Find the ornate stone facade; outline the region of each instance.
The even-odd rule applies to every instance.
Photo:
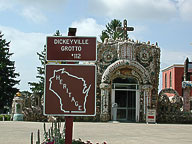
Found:
[[[158,92],[159,79],[160,65],[160,49],[156,43],[156,45],[152,44],[151,46],[150,42],[146,43],[135,42],[129,39],[127,40],[119,40],[105,39],[105,43],[98,43],[97,49],[98,57],[96,64],[97,66],[97,116],[100,116],[100,121],[108,121],[112,119],[112,108],[114,96],[112,96],[113,84],[114,80],[118,78],[123,79],[133,78],[137,81],[138,89],[136,90],[137,96],[136,100],[138,103],[137,109],[138,113],[137,117],[139,117],[137,121],[145,121],[147,108],[157,108]]]

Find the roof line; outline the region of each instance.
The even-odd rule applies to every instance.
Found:
[[[184,65],[182,64],[174,64],[172,65],[167,67],[161,70],[163,72],[173,68],[174,67],[184,67]]]

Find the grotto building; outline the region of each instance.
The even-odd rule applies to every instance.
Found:
[[[119,39],[113,40],[109,38],[102,43],[98,43],[97,48],[97,59],[96,63],[97,67],[97,116],[99,116],[101,121],[108,121],[113,120],[129,122],[146,122],[146,114],[148,109],[157,109],[158,93],[159,78],[160,66],[160,49],[157,43],[153,44],[131,40],[127,37],[127,27],[124,20],[124,27],[121,28],[124,30],[124,39]]]

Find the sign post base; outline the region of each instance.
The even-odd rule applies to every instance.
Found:
[[[68,144],[72,144],[72,140],[73,126],[73,117],[71,116],[66,116],[65,119],[66,130],[65,131],[65,143]]]

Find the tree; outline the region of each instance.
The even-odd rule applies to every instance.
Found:
[[[41,66],[39,67],[37,67],[37,74],[36,78],[40,79],[39,80],[38,82],[29,82],[27,83],[31,86],[30,88],[33,93],[41,94],[39,95],[42,96],[44,92],[44,84],[45,70],[45,66],[46,62],[45,58],[46,54],[46,46],[44,46],[44,50],[40,53],[37,52],[37,54],[39,58],[39,59],[41,62]]]
[[[19,75],[20,74],[15,72],[15,68],[14,66],[15,62],[10,60],[10,57],[14,54],[9,52],[9,46],[10,42],[6,42],[5,38],[4,40],[3,37],[3,33],[2,35],[0,31],[0,110],[3,110],[6,106],[10,107],[15,94],[19,91],[18,89],[14,87],[17,84],[19,84],[20,80],[16,80],[16,79]]]
[[[101,35],[100,38],[102,41],[103,43],[104,41],[104,39],[107,38],[111,38],[115,40],[115,39],[119,38],[123,38],[123,32],[121,31],[117,31],[116,28],[118,27],[122,27],[122,24],[120,20],[114,19],[115,20],[111,20],[111,22],[106,25],[106,30],[103,30]]]
[[[37,67],[37,74],[36,78],[40,80],[37,82],[29,82],[27,83],[31,86],[30,88],[33,93],[36,93],[40,95],[41,96],[43,95],[44,91],[44,86],[45,70],[45,64],[47,63],[45,57],[46,59],[46,45],[44,45],[44,50],[40,53],[37,52],[37,56],[38,54],[39,59],[41,62],[41,66],[39,67]],[[58,29],[54,35],[55,36],[61,36],[61,34],[59,30]]]

